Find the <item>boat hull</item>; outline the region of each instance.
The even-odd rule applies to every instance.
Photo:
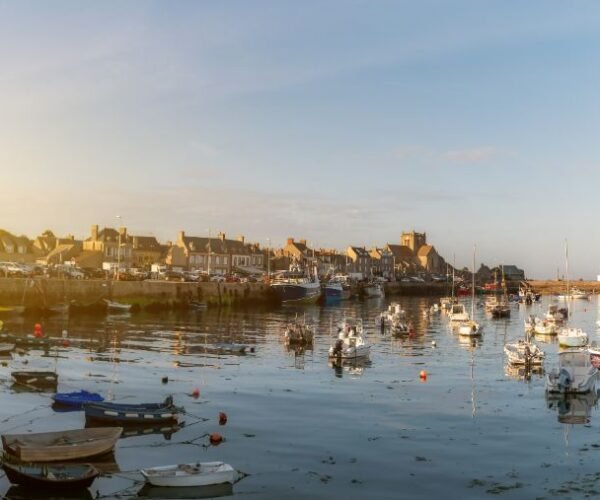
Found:
[[[172,405],[158,404],[146,404],[132,405],[109,403],[89,403],[82,405],[85,412],[86,421],[99,421],[107,423],[113,423],[121,425],[129,424],[140,425],[138,424],[151,425],[172,422],[177,422],[180,414],[184,409]]]
[[[2,442],[4,451],[22,461],[31,462],[53,462],[83,459],[95,456],[99,456],[111,452],[123,429],[119,427],[80,429],[67,431],[21,434],[2,434]]]
[[[148,483],[154,486],[171,487],[179,487],[206,486],[227,483],[234,483],[238,475],[237,471],[227,464],[220,462],[210,462],[208,463],[185,464],[151,468],[141,470],[142,474]]]
[[[285,284],[277,283],[271,285],[271,289],[282,303],[315,303],[321,295],[320,287],[318,283],[292,284]]]
[[[60,491],[66,490],[70,491],[87,488],[92,484],[95,479],[100,473],[95,467],[86,464],[77,465],[48,466],[47,464],[41,465],[17,465],[4,462],[2,466],[10,482],[27,488]]]

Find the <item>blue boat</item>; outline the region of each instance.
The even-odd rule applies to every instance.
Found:
[[[337,281],[328,281],[324,286],[324,290],[325,300],[327,303],[340,301],[343,297],[343,287],[341,283]]]
[[[84,403],[101,402],[105,400],[100,394],[89,392],[85,390],[67,393],[56,393],[52,398],[56,404],[77,409],[81,409]]]
[[[282,303],[313,303],[317,301],[321,295],[320,282],[315,272],[312,277],[304,274],[301,271],[283,273],[271,282],[270,288]]]
[[[87,403],[82,406],[85,412],[86,422],[99,422],[112,423],[121,425],[126,424],[142,424],[153,425],[158,423],[171,422],[177,422],[180,413],[185,411],[183,407],[174,406],[172,397],[168,396],[163,403],[126,404],[112,403]]]

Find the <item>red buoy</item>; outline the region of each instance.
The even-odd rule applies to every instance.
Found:
[[[227,422],[227,415],[223,412],[219,412],[219,425],[225,425]]]
[[[421,370],[419,375],[421,379],[423,381],[427,379],[427,372],[425,370]]]
[[[218,433],[211,433],[209,436],[209,440],[212,445],[218,445],[223,441],[223,437]]]
[[[195,400],[196,399],[200,396],[200,392],[199,388],[196,387],[192,392],[192,396]]]
[[[67,347],[69,346],[69,342],[68,339],[64,339],[62,345],[64,346],[62,347]]]

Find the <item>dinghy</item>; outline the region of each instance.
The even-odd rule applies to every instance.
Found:
[[[177,422],[180,413],[185,411],[183,407],[174,406],[172,397],[170,396],[162,403],[125,404],[102,402],[104,403],[87,403],[82,406],[85,412],[86,420],[91,421],[97,421],[110,422],[122,424],[147,424],[152,425],[167,422]]]
[[[14,371],[10,373],[16,384],[39,387],[56,386],[58,378],[57,373],[49,371]]]
[[[96,468],[88,464],[71,464],[59,465],[37,464],[13,464],[5,461],[2,465],[7,477],[11,483],[20,485],[29,489],[48,490],[54,491],[61,490],[66,490],[70,491],[87,488],[92,484],[94,480],[100,473]]]
[[[123,429],[119,427],[105,427],[101,428],[81,429],[52,432],[17,434],[5,434],[1,436],[4,452],[22,461],[33,462],[52,462],[83,459],[108,453],[112,450]]]
[[[140,470],[142,474],[148,483],[155,486],[174,487],[205,486],[226,483],[233,483],[239,478],[240,474],[231,465],[220,462],[198,462],[200,463],[181,464],[149,468]]]
[[[66,393],[58,393],[51,397],[56,404],[71,407],[78,409],[82,408],[83,404],[104,401],[104,398],[100,395],[96,393],[92,393],[85,390]]]

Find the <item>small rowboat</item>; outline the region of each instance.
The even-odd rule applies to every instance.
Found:
[[[58,378],[58,376],[55,372],[47,371],[14,371],[10,374],[17,384],[40,387],[52,386],[56,386]]]
[[[16,347],[16,344],[14,343],[0,343],[0,355],[2,355],[11,351]]]
[[[88,488],[100,473],[96,468],[88,464],[59,465],[37,464],[12,464],[5,461],[2,465],[10,482],[16,484],[29,488],[41,489],[54,491],[59,490],[72,490]]]
[[[226,483],[233,483],[240,477],[240,473],[234,469],[231,465],[220,462],[206,462],[200,463],[181,464],[142,469],[141,473],[149,484],[156,486],[176,487],[195,486],[202,486]]]
[[[96,421],[111,422],[121,424],[148,424],[153,425],[158,423],[171,422],[177,422],[180,413],[184,412],[184,408],[175,406],[171,397],[169,395],[163,403],[139,404],[97,403],[88,403],[83,405],[86,417],[86,421]]]
[[[18,434],[5,434],[1,436],[4,451],[22,461],[35,462],[58,462],[62,461],[84,459],[105,454],[112,450],[123,429],[119,427],[106,427],[102,428],[81,429],[53,432]]]
[[[56,404],[81,409],[83,404],[104,401],[104,399],[101,395],[83,390],[80,391],[67,393],[57,393],[52,398]]]
[[[129,312],[132,307],[132,304],[127,304],[114,301],[111,301],[107,299],[104,299],[104,301],[107,305],[107,309],[111,312],[116,313],[124,313]]]

